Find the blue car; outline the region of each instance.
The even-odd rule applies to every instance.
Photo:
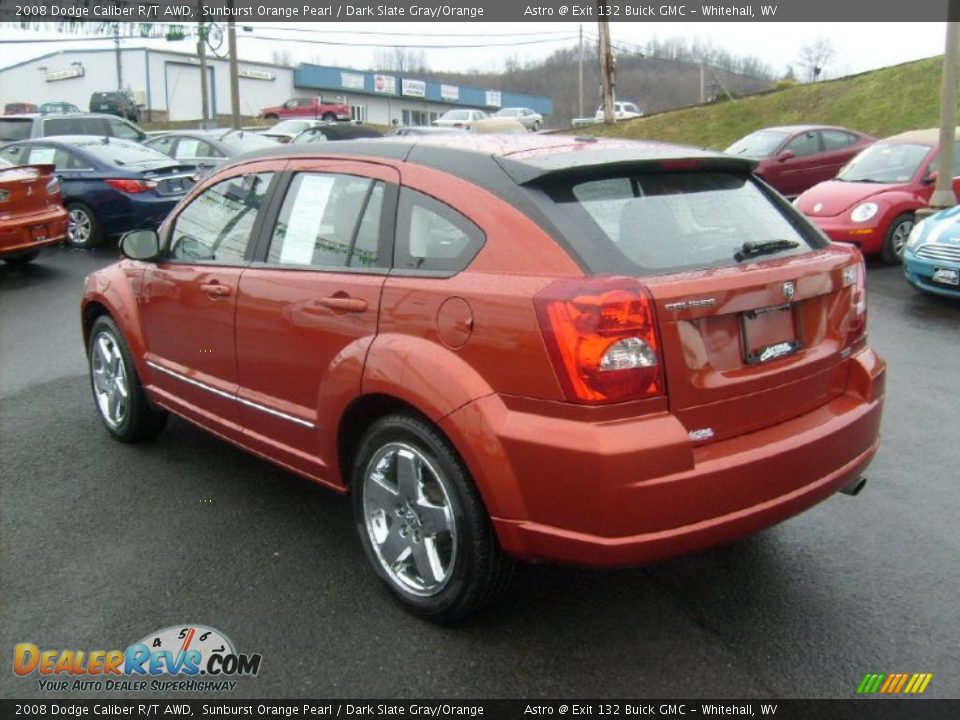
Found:
[[[907,280],[921,291],[953,298],[960,299],[960,206],[933,214],[915,226],[905,246],[903,258],[904,271]]]
[[[0,149],[0,157],[14,164],[54,164],[61,182],[65,206],[68,211],[68,244],[75,247],[93,247],[107,237],[136,229],[155,228],[194,184],[195,166],[180,163],[166,155],[137,143],[112,137],[82,135],[41,138],[13,143]]]

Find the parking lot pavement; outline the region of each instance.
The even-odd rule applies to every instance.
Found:
[[[0,696],[40,697],[36,679],[19,679],[9,669],[15,643],[32,642],[44,649],[120,649],[160,628],[187,623],[203,623],[225,632],[241,652],[262,654],[261,672],[222,697],[721,697],[850,697],[866,672],[933,672],[926,696],[960,697],[960,627],[955,590],[960,583],[958,507],[960,304],[921,297],[905,284],[898,268],[870,267],[868,277],[871,338],[890,364],[883,444],[859,497],[838,496],[779,526],[731,545],[643,568],[602,572],[543,566],[522,567],[505,602],[454,628],[438,628],[411,618],[390,601],[367,568],[354,533],[348,502],[175,420],[155,443],[130,447],[111,441],[92,408],[78,326],[78,303],[83,275],[115,258],[116,250],[90,252],[47,251],[32,267],[0,267],[0,594],[4,620],[0,634]],[[78,692],[54,698],[98,695]]]

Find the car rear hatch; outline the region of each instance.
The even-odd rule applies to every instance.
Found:
[[[54,165],[32,165],[7,168],[0,168],[0,216],[10,213],[27,214],[44,210],[50,203],[48,186],[53,179]]]
[[[628,276],[637,285],[639,303],[650,303],[657,334],[648,336],[662,377],[646,387],[649,394],[666,396],[670,411],[684,424],[694,442],[704,444],[759,430],[813,410],[845,392],[851,347],[862,340],[865,323],[862,261],[853,248],[830,246],[788,203],[750,178],[752,163],[723,156],[668,157],[631,162],[628,149],[597,154],[610,160],[593,166],[584,156],[568,158],[548,156],[537,167],[502,165],[530,190],[529,198],[544,211],[544,218],[590,276]],[[599,302],[586,294],[572,303]],[[628,362],[629,354],[621,352],[613,361]]]

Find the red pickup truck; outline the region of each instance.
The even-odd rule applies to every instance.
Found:
[[[329,120],[351,120],[350,106],[342,102],[332,102],[326,101],[321,97],[299,97],[290,99],[280,106],[264,108],[259,115],[265,119],[311,118]]]

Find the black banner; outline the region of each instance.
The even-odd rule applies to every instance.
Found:
[[[282,717],[339,718],[349,719],[377,717],[412,718],[493,718],[498,719],[549,718],[664,718],[733,717],[848,720],[939,720],[960,716],[960,700],[876,699],[841,700],[587,700],[269,700],[156,700],[0,700],[0,717],[5,719],[39,717],[100,717],[123,718],[173,717],[204,718],[259,718]]]
[[[240,23],[250,21],[384,22],[463,21],[491,22],[556,21],[588,22],[605,18],[612,22],[744,22],[830,21],[835,22],[943,21],[957,12],[958,0],[873,0],[869,4],[831,0],[721,0],[665,2],[632,0],[507,0],[373,0],[368,3],[358,0],[201,0],[54,0],[0,0],[0,21],[57,22],[83,20],[95,22],[168,23],[203,20],[222,21],[233,19]]]

